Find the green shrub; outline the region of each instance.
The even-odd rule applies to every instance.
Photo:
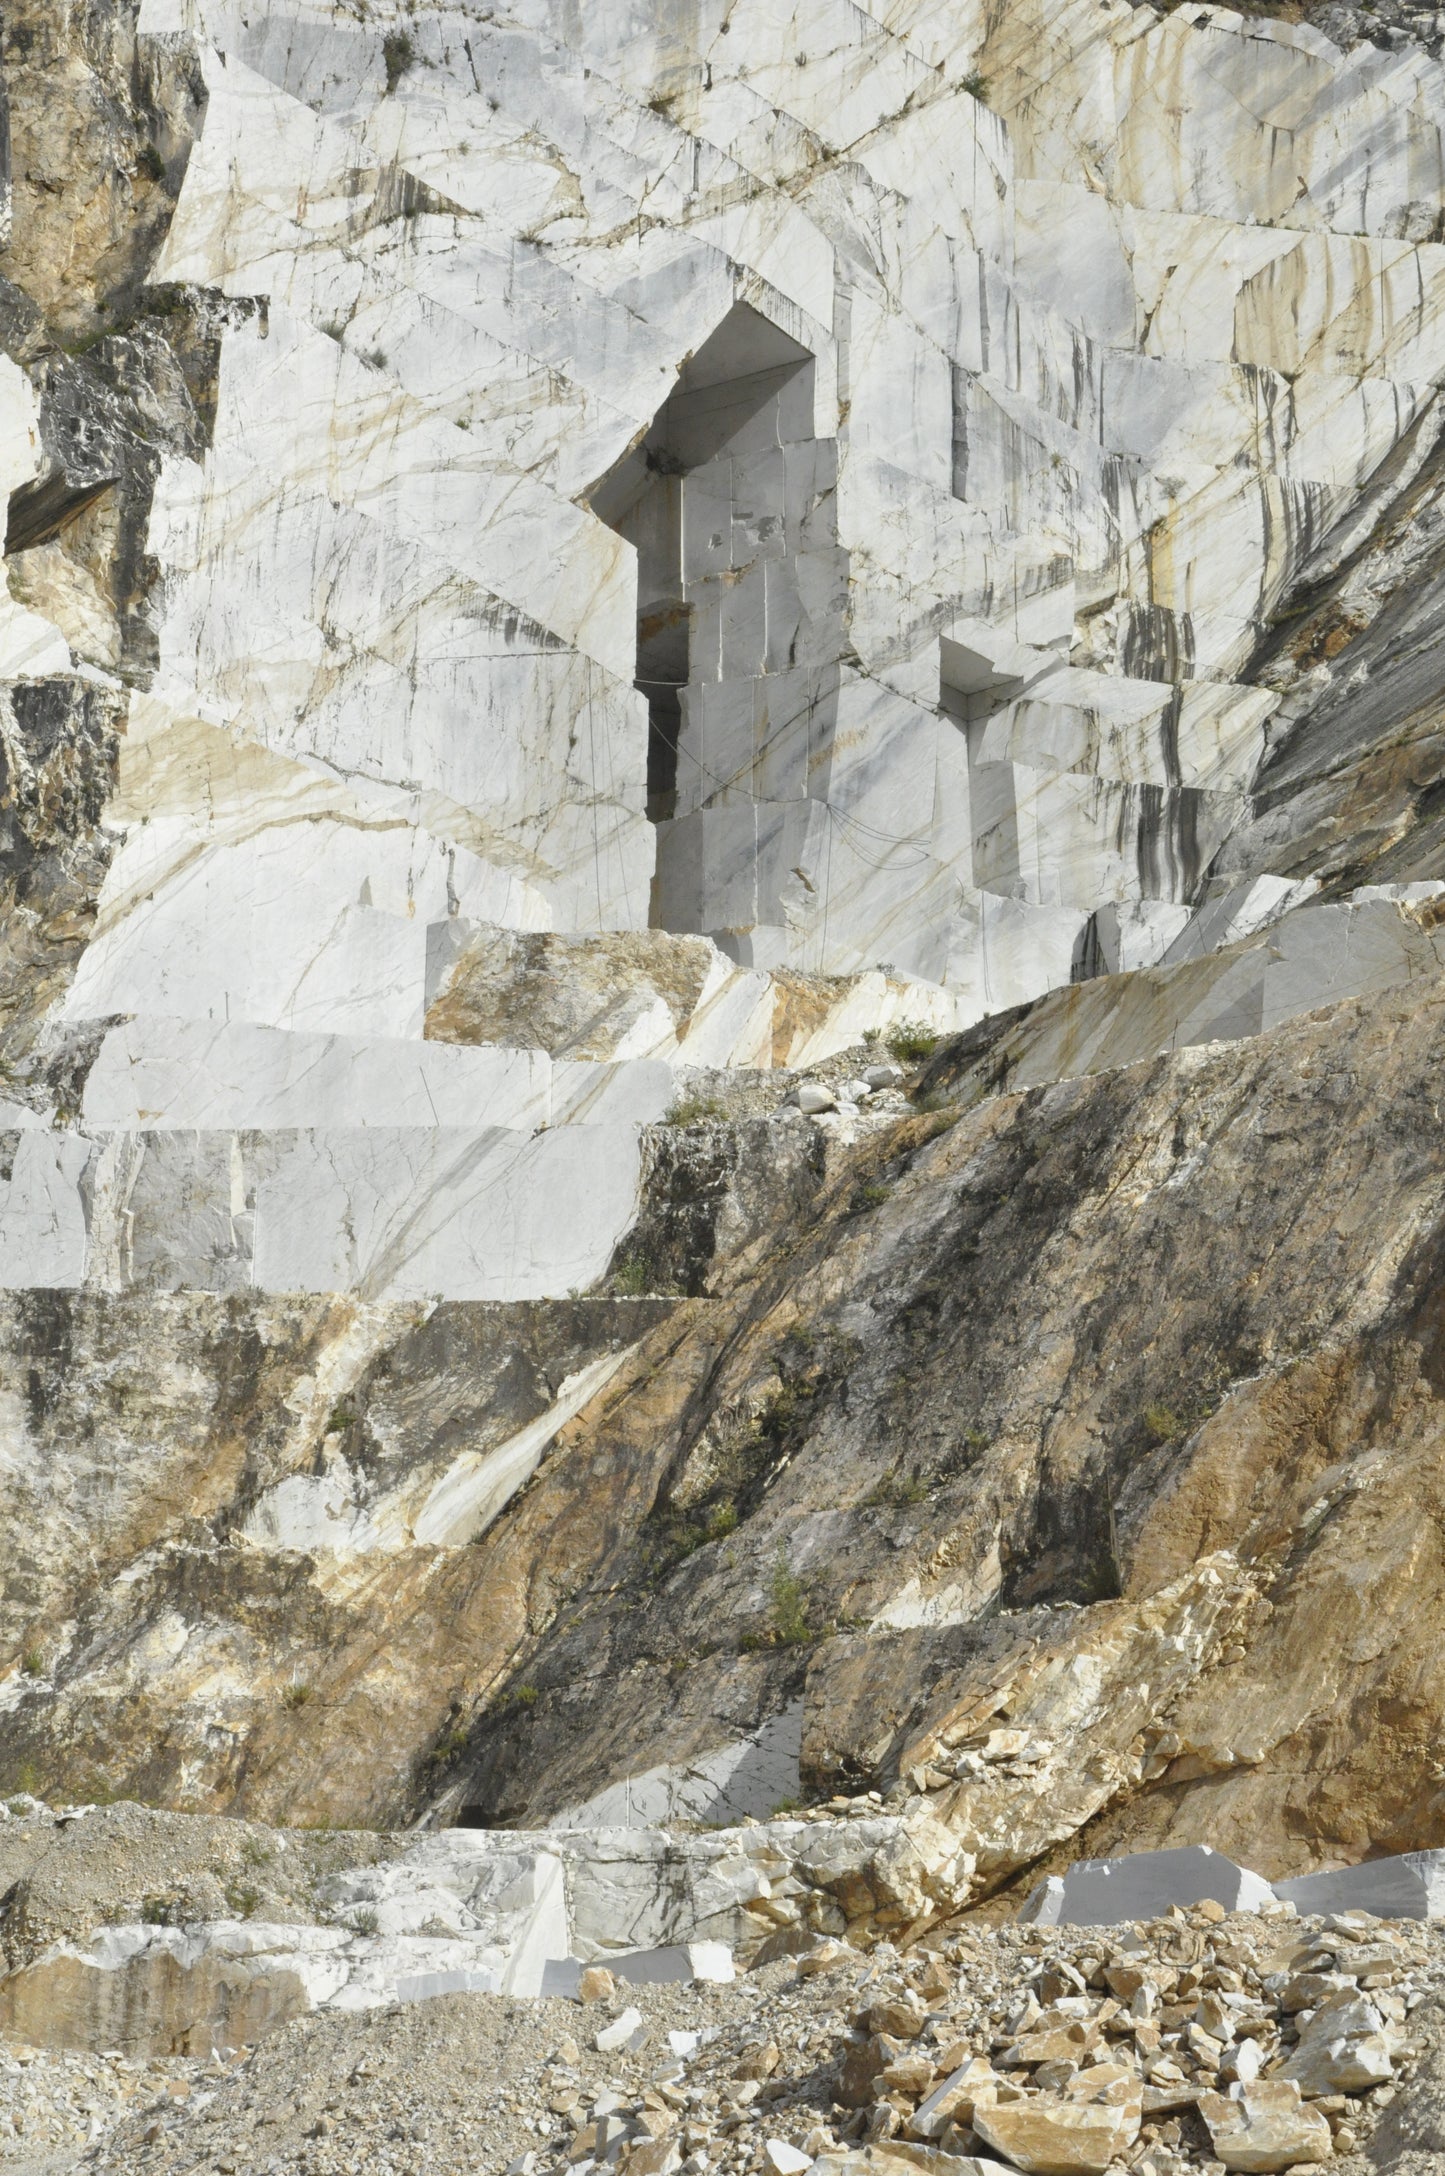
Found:
[[[963,78],[961,86],[967,94],[983,105],[987,105],[989,101],[988,85],[982,73],[976,70]]]
[[[808,1622],[806,1589],[790,1568],[785,1553],[780,1545],[770,1580],[771,1606],[771,1629],[780,1645],[797,1645],[807,1643],[813,1635]]]
[[[920,1063],[932,1055],[938,1044],[939,1036],[924,1024],[910,1021],[900,1021],[887,1033],[886,1046],[894,1060],[901,1065]]]
[[[650,1291],[652,1282],[650,1262],[643,1252],[626,1255],[611,1273],[610,1284],[614,1293],[621,1296],[643,1296]]]
[[[1152,1442],[1162,1445],[1179,1440],[1187,1431],[1186,1422],[1168,1406],[1161,1404],[1151,1404],[1144,1409],[1143,1420]]]
[[[401,79],[415,64],[416,52],[413,40],[407,32],[396,29],[385,36],[382,50],[386,81],[386,93],[391,96]]]
[[[712,1507],[707,1518],[706,1528],[707,1538],[713,1540],[724,1538],[736,1529],[738,1522],[737,1508],[731,1500],[724,1500]]]
[[[667,1112],[662,1122],[670,1126],[686,1127],[713,1120],[721,1120],[726,1116],[724,1106],[716,1099],[694,1094],[689,1094],[677,1098]]]

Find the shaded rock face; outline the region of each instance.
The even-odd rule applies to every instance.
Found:
[[[1228,1551],[1247,1568],[1188,1671],[1150,1712],[1093,1713],[1070,1722],[1103,1766],[1094,1817],[1107,1844],[1207,1840],[1273,1872],[1302,1857],[1433,1838],[1441,1821],[1438,1780],[1404,1753],[1432,1730],[1426,1621],[1414,1607],[1441,1579],[1429,1521],[1439,1426],[1431,1313],[1440,1206],[1431,1083],[1438,1000],[1356,1007],[1236,1050],[991,1103],[931,1142],[890,1141],[889,1198],[863,1216],[828,1211],[718,1309],[733,1331],[711,1381],[712,1408],[756,1416],[727,1480],[685,1500],[694,1535],[728,1491],[748,1522],[657,1577],[657,1547],[683,1523],[669,1496],[713,1450],[713,1415],[656,1454],[661,1516],[653,1562],[630,1540],[598,1582],[627,1589],[625,1606],[599,1596],[532,1650],[524,1668],[540,1695],[489,1754],[476,1804],[489,1817],[533,1817],[652,1713],[649,1756],[659,1758],[674,1711],[685,1755],[696,1673],[713,1701],[743,1666],[717,1637],[726,1622],[764,1642],[783,1691],[804,1690],[806,1780],[891,1780],[907,1745],[943,1710],[1028,1726],[1032,1685],[1124,1626],[1208,1551]],[[790,1646],[772,1581],[777,1557],[806,1589],[807,1645]],[[962,1820],[982,1786],[937,1779]],[[872,1634],[816,1635],[847,1618],[873,1625]],[[1368,1603],[1347,1567],[1371,1565]]]
[[[503,25],[462,10],[94,3],[5,10],[14,210],[0,299],[7,587],[0,606],[0,1786],[320,1821],[599,1826],[635,1801],[652,1823],[876,1789],[893,1824],[813,1883],[859,1940],[899,1936],[1066,1854],[1206,1840],[1270,1874],[1439,1842],[1441,1282],[1440,383],[1445,367],[1440,61],[1397,25],[1067,5],[815,11],[795,36],[760,7],[629,20],[538,5]]]

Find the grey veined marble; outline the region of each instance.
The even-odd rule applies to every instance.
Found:
[[[635,1215],[640,1128],[666,1109],[673,1065],[770,1062],[781,975],[837,976],[812,1032],[815,1056],[904,1016],[947,1029],[1101,969],[1124,973],[1227,941],[1190,921],[1204,873],[1242,810],[1278,698],[1246,677],[1255,644],[1295,582],[1338,546],[1372,477],[1420,430],[1445,362],[1440,68],[1421,52],[1339,51],[1312,29],[1195,6],[1161,17],[1118,0],[727,1],[522,0],[491,10],[390,0],[141,0],[141,38],[192,44],[206,87],[204,116],[151,278],[231,298],[209,445],[161,456],[145,547],[160,570],[155,672],[131,693],[105,829],[113,849],[93,928],[52,1026],[99,1047],[80,1107],[1,1111],[0,1276],[6,1283],[546,1297],[595,1280]],[[438,1051],[425,1031],[485,930],[701,939],[706,987],[684,1025],[659,997],[590,1071],[515,1047]],[[90,608],[37,564],[21,601],[0,593],[0,673],[10,683],[80,670]],[[47,473],[31,380],[0,359],[0,443],[12,492]]]

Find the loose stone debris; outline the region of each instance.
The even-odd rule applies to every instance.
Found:
[[[1417,2060],[1444,2040],[1445,1932],[1353,1912],[1302,1920],[1288,1904],[1232,1915],[1209,1902],[1111,1928],[963,1927],[904,1954],[885,1942],[866,1955],[833,1938],[721,1984],[589,1985],[590,2001],[463,1994],[360,2014],[326,2013],[296,2020],[239,2060],[136,2065],[13,2051],[5,2061],[0,2163],[8,2176],[54,2166],[133,2176],[509,2176],[805,2176],[984,2176],[1003,2168],[1034,2176],[1274,2172],[1361,2152]],[[29,2158],[42,2121],[69,2158],[51,2165]],[[68,2093],[76,2115],[41,2117]]]

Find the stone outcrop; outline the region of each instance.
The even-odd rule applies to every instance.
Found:
[[[44,10],[25,1],[4,20],[14,198],[0,294],[0,441],[8,502],[0,665],[0,1786],[296,1821],[425,1825],[408,1861],[338,1874],[332,1921],[203,1910],[79,1929],[9,1959],[12,2030],[54,2013],[140,2053],[447,1987],[541,1996],[543,1967],[724,1940],[745,1963],[821,1937],[907,1945],[1080,1859],[1207,1844],[1274,1881],[1445,1843],[1439,1670],[1441,750],[1437,716],[1445,83],[1433,24],[1036,0],[572,9],[169,0]],[[1108,2166],[1152,2112],[1083,2017],[1061,2011],[977,2135],[1036,2176]],[[1218,2069],[1217,2158],[1250,2169],[1319,2158],[1309,2099],[1385,2081],[1389,2017],[1335,1987],[1276,2074]],[[966,2064],[884,2080],[915,2113]]]

